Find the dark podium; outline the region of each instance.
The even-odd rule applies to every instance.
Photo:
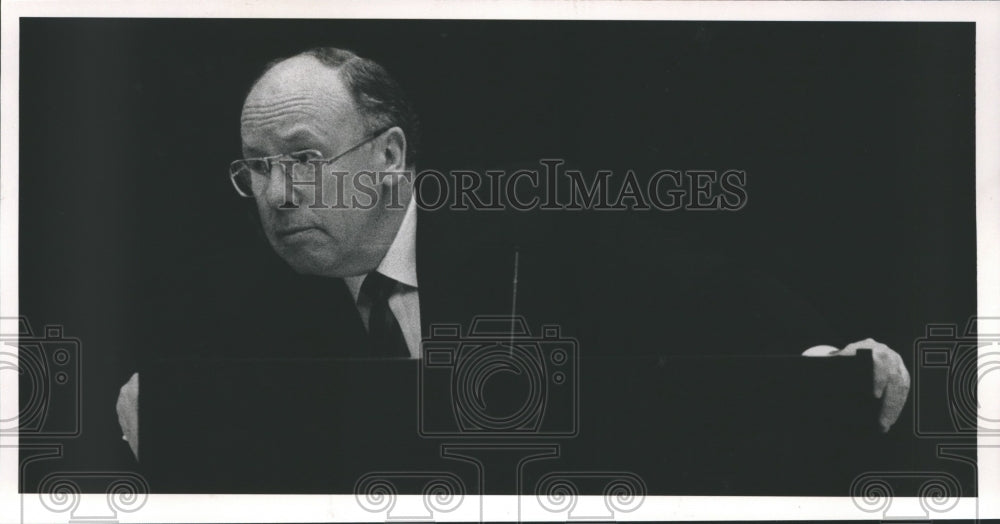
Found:
[[[141,465],[154,493],[362,493],[388,486],[397,493],[422,494],[432,485],[467,494],[538,494],[572,485],[580,495],[600,495],[612,485],[651,495],[753,495],[848,496],[852,480],[871,467],[869,442],[880,437],[876,428],[878,403],[872,396],[872,361],[868,350],[850,358],[760,357],[580,357],[573,346],[554,335],[530,346],[515,341],[485,340],[460,346],[443,342],[426,348],[421,360],[310,359],[228,359],[160,358],[143,370],[140,401]]]

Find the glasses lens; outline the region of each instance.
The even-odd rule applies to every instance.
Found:
[[[260,193],[267,184],[272,168],[278,167],[283,174],[289,169],[293,170],[290,178],[294,181],[311,181],[317,176],[316,167],[311,161],[322,159],[322,153],[316,150],[304,150],[281,157],[255,158],[234,161],[230,166],[230,175],[236,189],[241,196],[252,197]]]
[[[288,175],[288,169],[291,169],[291,177],[294,182],[312,182],[321,174],[322,166],[314,161],[322,159],[322,155],[319,151],[311,150],[307,150],[291,154],[287,160],[295,163],[282,164],[283,171]]]
[[[269,170],[269,163],[268,159],[260,158],[255,158],[253,159],[245,159],[243,162],[246,168],[253,173],[260,175],[266,175]]]
[[[230,167],[230,176],[233,184],[238,193],[244,197],[254,197],[253,186],[253,173],[245,161],[241,160],[232,163]]]

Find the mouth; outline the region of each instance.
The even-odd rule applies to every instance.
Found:
[[[297,226],[295,227],[290,227],[277,230],[275,232],[276,237],[284,240],[304,234],[312,231],[316,231],[316,228],[309,226]]]

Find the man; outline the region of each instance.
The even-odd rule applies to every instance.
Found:
[[[464,244],[468,236],[454,230],[455,221],[417,209],[413,175],[416,163],[417,122],[399,88],[380,65],[340,49],[321,47],[272,64],[253,86],[244,103],[241,124],[244,159],[234,162],[230,173],[238,193],[254,199],[264,235],[271,247],[294,271],[333,287],[324,295],[341,304],[335,328],[324,320],[304,328],[337,333],[328,349],[336,354],[421,359],[421,340],[432,323],[467,319],[477,313],[513,312],[573,326],[585,344],[611,352],[628,351],[673,340],[703,340],[699,347],[721,347],[735,340],[760,347],[765,342],[777,348],[807,342],[791,334],[803,309],[782,298],[760,300],[760,308],[739,297],[751,295],[758,281],[718,280],[719,271],[678,249],[665,270],[662,259],[611,267],[623,257],[574,255],[561,244],[547,252],[524,246],[519,238]],[[853,355],[860,347],[874,350],[874,395],[883,400],[878,424],[887,432],[900,414],[908,392],[910,378],[897,352],[870,338],[841,348],[817,346],[804,351],[807,356]],[[117,408],[125,439],[138,457],[137,374],[122,389]],[[297,171],[318,166],[343,174],[342,183],[315,184],[315,179],[298,178]],[[736,325],[754,326],[756,336],[746,336]],[[712,281],[713,294],[692,282]],[[739,336],[729,341],[709,338],[723,333]],[[311,206],[319,195],[326,207]],[[491,238],[480,229],[478,239]],[[706,278],[691,278],[700,271]]]

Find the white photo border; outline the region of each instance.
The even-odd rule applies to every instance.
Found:
[[[2,1],[2,85],[0,170],[0,318],[18,317],[18,153],[19,23],[21,17],[232,18],[503,19],[821,21],[959,21],[976,23],[976,202],[978,275],[978,317],[1000,317],[1000,120],[1000,2],[765,2],[553,1],[426,0],[371,3],[296,1],[286,2],[187,0],[160,3],[152,1],[6,1]],[[385,521],[385,514],[366,512],[352,495],[151,495],[139,512],[117,514],[119,522],[252,522]],[[872,519],[875,515],[862,511],[847,497],[696,497],[649,496],[636,511],[615,515],[617,520],[705,520]],[[978,438],[978,498],[962,498],[944,519],[1000,518],[1000,436],[980,434]],[[38,494],[18,494],[18,453],[16,436],[0,436],[0,522],[66,522],[70,515],[33,511]],[[561,514],[531,511],[529,497],[491,496],[471,498],[455,511],[435,516],[436,520],[560,520]],[[980,417],[1000,421],[1000,380],[979,381]],[[18,412],[18,383],[6,374],[0,374],[0,420],[11,420]],[[84,495],[83,504],[105,500],[105,495]],[[398,504],[419,504],[418,496],[404,496]]]

